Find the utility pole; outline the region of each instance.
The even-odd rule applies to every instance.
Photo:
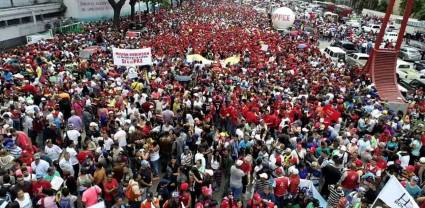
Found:
[[[14,6],[13,0],[10,0],[11,6],[11,7],[15,7]]]

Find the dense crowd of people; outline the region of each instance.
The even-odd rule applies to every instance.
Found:
[[[81,34],[56,34],[54,39],[8,50],[0,54],[1,79],[0,158],[0,208],[30,207],[59,208],[89,207],[102,202],[107,208],[137,207],[219,207],[223,208],[246,207],[366,207],[372,203],[390,176],[396,176],[412,197],[422,204],[425,163],[425,141],[423,88],[409,93],[409,108],[404,112],[391,110],[380,98],[370,79],[362,69],[348,67],[341,63],[334,63],[319,52],[318,41],[324,25],[333,25],[320,17],[312,18],[299,15],[291,33],[283,35],[273,29],[266,14],[257,13],[249,4],[241,5],[226,1],[205,0],[200,2],[186,2],[178,7],[143,16],[144,30],[136,37],[126,36],[132,25],[130,18],[122,18],[120,26],[114,27],[110,21],[86,23]],[[113,64],[111,51],[114,47],[130,49],[152,47],[153,66],[121,67]],[[299,185],[305,180],[310,181],[326,201],[325,205]],[[199,60],[188,61],[185,56],[198,53],[214,63],[206,64]],[[81,51],[90,46],[100,47],[87,59],[80,57]],[[241,60],[236,64],[226,64],[221,60],[237,55]],[[313,30],[305,32],[306,26]],[[190,79],[177,79],[183,76]]]

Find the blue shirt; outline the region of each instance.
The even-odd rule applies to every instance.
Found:
[[[422,190],[418,185],[416,185],[412,186],[410,182],[408,183],[407,184],[405,188],[408,193],[414,198],[416,198],[421,194]]]

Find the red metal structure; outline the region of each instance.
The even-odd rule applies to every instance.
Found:
[[[369,60],[365,66],[364,70],[370,73],[373,81],[381,99],[382,100],[390,102],[404,103],[405,101],[399,90],[396,75],[397,59],[404,36],[406,29],[407,23],[411,13],[413,6],[413,0],[408,0],[404,13],[395,48],[390,48],[380,49],[381,44],[395,3],[395,0],[390,0],[387,9],[386,13],[381,26],[380,31],[376,39],[374,48],[372,49]]]

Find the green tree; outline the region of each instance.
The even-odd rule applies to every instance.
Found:
[[[425,18],[425,0],[414,0],[414,3],[412,11],[412,17],[419,18],[417,19],[424,20]],[[407,2],[407,0],[401,0],[400,5],[400,11],[402,16],[404,14],[404,10],[406,6]]]
[[[388,6],[388,0],[381,0],[377,8],[378,11],[382,12],[386,12],[386,10]]]
[[[113,9],[114,12],[113,21],[114,26],[117,27],[119,25],[120,19],[120,13],[122,8],[126,1],[127,0],[108,0],[109,3]]]

